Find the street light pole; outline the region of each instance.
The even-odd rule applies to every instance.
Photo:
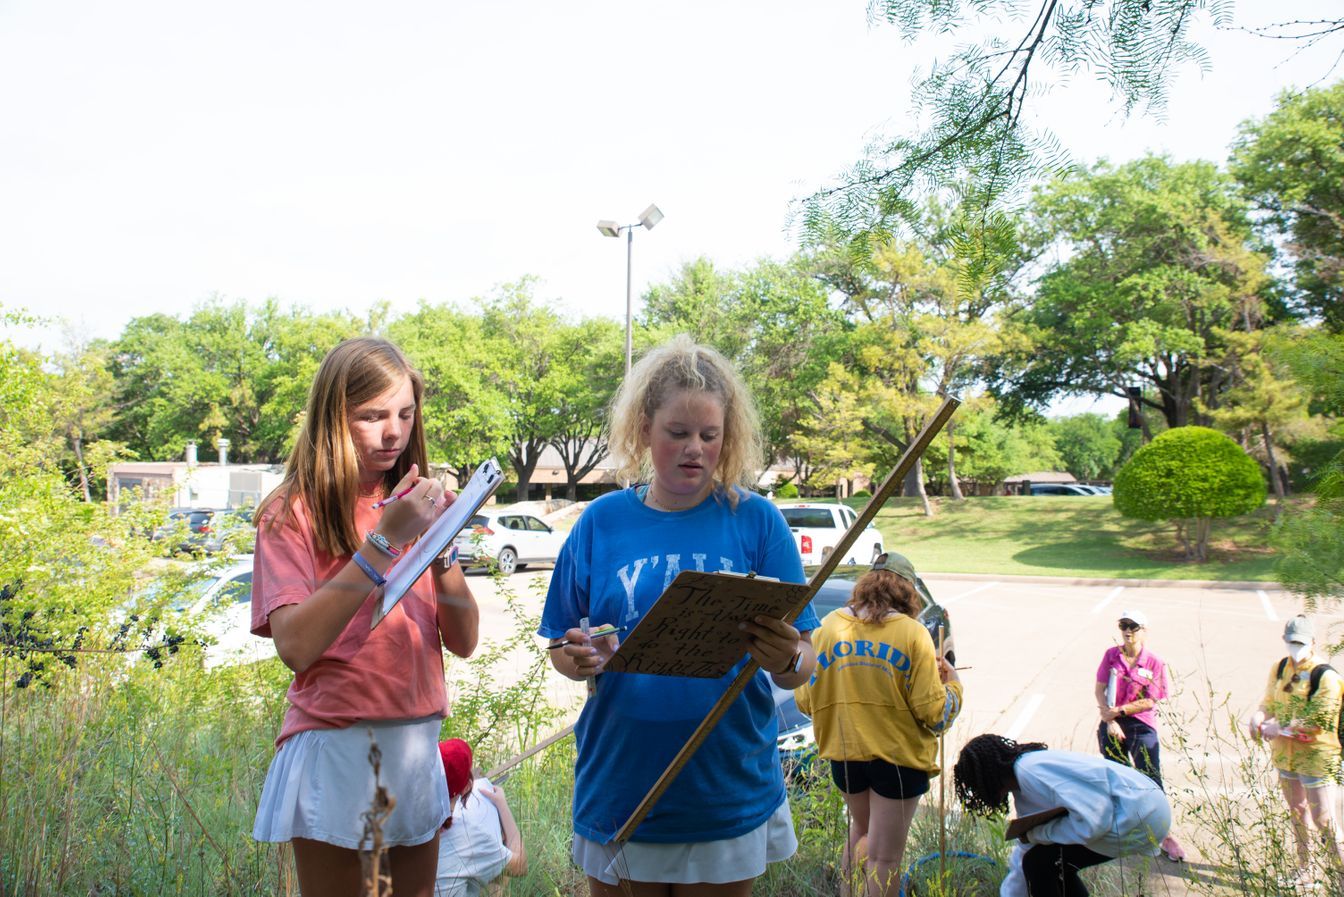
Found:
[[[628,378],[632,365],[632,262],[633,240],[633,226],[626,226],[627,238],[627,279],[626,302],[625,339],[625,374]]]
[[[665,217],[655,204],[651,204],[641,214],[637,223],[618,225],[616,221],[604,219],[597,222],[597,227],[604,236],[618,237],[623,230],[627,236],[627,278],[626,301],[625,343],[625,374],[629,375],[632,364],[632,273],[633,231],[637,226],[650,230]]]

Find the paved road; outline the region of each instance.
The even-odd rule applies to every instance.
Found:
[[[1199,587],[1148,587],[941,579],[935,574],[924,577],[935,597],[949,609],[956,642],[966,693],[966,706],[946,745],[950,759],[967,739],[983,732],[995,732],[1022,740],[1041,740],[1053,747],[1095,752],[1096,713],[1092,682],[1103,650],[1118,641],[1117,619],[1122,609],[1139,608],[1149,617],[1148,645],[1169,663],[1175,692],[1162,713],[1163,769],[1182,831],[1190,829],[1187,806],[1226,797],[1235,800],[1271,782],[1268,777],[1247,776],[1239,767],[1248,755],[1267,771],[1264,750],[1250,747],[1234,733],[1234,721],[1243,720],[1259,703],[1270,667],[1283,653],[1281,635],[1284,621],[1300,610],[1294,598],[1276,589],[1252,590]],[[495,585],[487,576],[473,576],[469,579],[482,607],[482,638],[502,639],[511,629]],[[507,582],[527,607],[539,613],[549,569],[514,574]],[[577,685],[552,674],[547,686],[558,706],[576,706],[582,695]],[[1339,613],[1316,615],[1318,631],[1344,623]],[[1201,837],[1192,833],[1196,858]],[[1168,880],[1162,889],[1169,893],[1176,885]]]

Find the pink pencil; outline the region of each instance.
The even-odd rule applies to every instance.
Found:
[[[396,493],[373,504],[371,509],[378,509],[402,498],[409,494],[414,489],[414,485],[400,492]]]

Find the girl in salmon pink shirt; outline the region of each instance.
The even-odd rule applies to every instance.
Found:
[[[343,341],[324,357],[310,392],[306,413],[281,484],[258,508],[252,603],[252,632],[273,638],[279,657],[295,673],[275,754],[265,781],[254,827],[256,840],[291,843],[301,891],[306,895],[359,895],[363,886],[359,849],[366,848],[363,814],[371,808],[376,786],[369,755],[372,741],[381,753],[378,781],[396,801],[381,826],[394,893],[432,897],[437,859],[437,834],[451,810],[437,745],[447,705],[442,648],[467,658],[477,643],[479,612],[459,567],[431,566],[375,629],[370,627],[382,580],[400,553],[422,533],[456,497],[435,480],[419,476],[426,468],[426,446],[421,414],[423,380],[394,345],[378,338]],[[406,495],[377,509],[375,503],[404,491]]]

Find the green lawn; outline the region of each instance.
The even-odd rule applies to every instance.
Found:
[[[1082,497],[976,497],[960,502],[934,498],[935,516],[926,518],[917,499],[893,499],[879,512],[876,522],[887,547],[908,555],[919,571],[1113,578],[1234,580],[1273,580],[1274,556],[1266,544],[1274,513],[1269,505],[1246,517],[1214,521],[1208,564],[1184,563],[1172,526],[1129,520],[1114,510],[1110,496]],[[860,511],[868,499],[848,500],[849,505]]]

